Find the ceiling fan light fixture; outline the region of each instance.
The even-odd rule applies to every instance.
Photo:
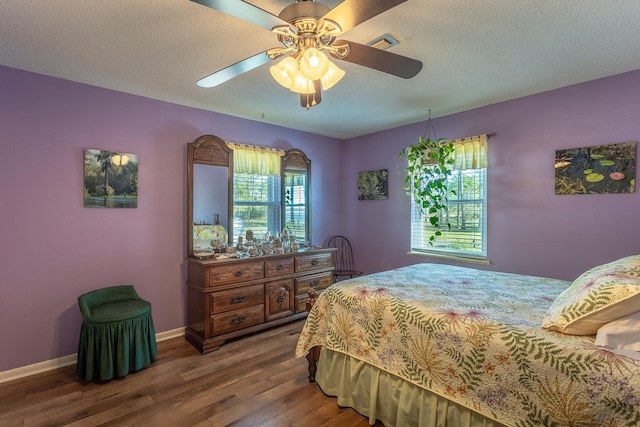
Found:
[[[291,89],[294,84],[295,75],[299,72],[298,69],[298,63],[293,57],[289,56],[270,68],[270,71],[272,76],[279,84],[288,89]]]
[[[328,90],[341,80],[344,76],[346,74],[345,71],[336,66],[333,62],[329,61],[329,66],[327,72],[321,77],[321,81],[323,90]]]
[[[324,53],[314,48],[309,48],[305,50],[300,59],[300,71],[305,78],[313,81],[318,80],[324,76],[328,70],[330,61]]]
[[[314,86],[314,81],[308,79],[303,76],[301,72],[298,72],[294,77],[294,81],[292,87],[289,89],[292,91],[301,94],[308,94],[316,92]]]
[[[213,87],[218,85],[282,56],[291,55],[270,68],[271,75],[279,84],[301,95],[301,103],[306,109],[321,102],[321,91],[331,89],[346,73],[329,60],[326,51],[334,58],[407,79],[413,77],[419,73],[423,65],[420,61],[382,50],[397,44],[396,40],[387,34],[371,42],[369,46],[336,38],[354,27],[406,1],[402,0],[344,0],[333,8],[313,0],[297,0],[283,9],[277,16],[245,1],[205,0],[190,0],[204,6],[260,26],[275,33],[282,47],[268,49],[217,71],[197,81],[200,87]]]

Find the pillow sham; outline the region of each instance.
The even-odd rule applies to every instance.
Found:
[[[640,360],[640,311],[635,313],[613,321],[602,326],[597,333],[595,342],[596,348],[603,349],[610,352],[628,357],[636,360]]]
[[[640,310],[640,255],[634,255],[592,268],[581,275],[564,291],[556,298],[545,315],[542,325],[543,329],[574,335],[595,335],[601,326],[612,321],[636,312]]]

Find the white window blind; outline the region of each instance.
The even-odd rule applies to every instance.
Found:
[[[234,200],[233,213],[234,211],[233,241],[237,242],[237,237],[248,230],[252,230],[255,236],[261,238],[268,230],[271,235],[276,235],[280,230],[280,177],[276,175],[242,174],[234,173],[234,182],[233,186]]]

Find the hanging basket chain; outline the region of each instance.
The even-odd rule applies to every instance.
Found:
[[[418,138],[418,144],[409,146],[400,152],[399,157],[407,159],[407,175],[404,188],[408,195],[412,197],[427,221],[433,228],[428,243],[433,246],[436,237],[442,235],[440,219],[441,214],[448,211],[448,194],[455,194],[454,190],[448,188],[447,181],[452,172],[454,147],[452,142],[444,138],[438,140],[431,117],[430,109],[424,135]],[[446,222],[446,226],[450,229],[450,224]],[[430,138],[433,132],[434,139]]]
[[[431,115],[431,109],[429,109],[428,112],[428,119],[426,125],[425,131],[423,137],[426,139],[431,139],[430,136],[431,136],[431,132],[433,132],[434,138],[432,139],[437,140],[437,137],[434,126],[432,122]]]

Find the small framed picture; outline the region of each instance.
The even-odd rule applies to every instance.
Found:
[[[94,149],[84,149],[84,207],[99,208],[137,208],[138,192],[138,155],[134,154]]]
[[[382,169],[380,170],[366,171],[358,173],[358,200],[379,200],[388,198],[388,169]]]

